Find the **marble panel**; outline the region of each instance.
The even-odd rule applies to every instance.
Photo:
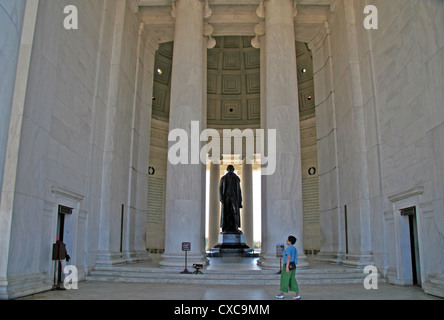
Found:
[[[207,61],[207,66],[208,70],[218,70],[219,68],[219,52],[214,50],[208,50]]]
[[[224,43],[223,41],[224,48],[240,48],[241,41],[239,37],[233,36],[227,36],[223,38]]]
[[[240,70],[241,68],[241,53],[239,52],[232,52],[228,51],[223,53],[223,57],[222,68],[224,70]]]
[[[222,78],[222,88],[221,93],[225,95],[241,95],[242,93],[241,88],[242,90],[241,81],[241,76],[237,75],[223,75]]]
[[[241,120],[242,118],[242,100],[225,100],[221,101],[221,120]]]
[[[260,54],[258,50],[253,50],[255,51],[246,51],[244,52],[245,66],[246,69],[259,69],[260,67]]]
[[[248,73],[246,76],[246,93],[249,94],[259,94],[260,92],[260,73]]]
[[[260,118],[260,99],[248,99],[247,102],[247,116],[248,120],[259,120]]]

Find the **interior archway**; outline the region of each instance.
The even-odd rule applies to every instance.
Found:
[[[251,36],[217,36],[215,49],[209,49],[207,57],[207,128],[215,129],[222,133],[222,129],[260,129],[261,123],[260,111],[261,97],[261,62],[260,49],[256,49],[251,46]],[[151,253],[163,253],[165,240],[165,188],[168,146],[169,99],[170,95],[173,49],[173,41],[160,44],[155,57],[151,130],[150,166],[148,196],[147,235],[146,240],[147,250]],[[300,116],[303,196],[304,224],[304,249],[308,254],[317,253],[320,248],[319,202],[317,171],[317,152],[316,127],[312,55],[306,44],[301,42],[296,42],[296,52],[298,63],[298,76]],[[260,209],[261,195],[257,185],[260,178],[260,164],[256,163],[253,169],[254,182],[253,195],[251,200],[253,216],[253,233],[251,241],[256,250],[260,249]],[[207,215],[206,250],[215,241],[209,239],[209,230],[210,198],[207,185],[206,205]],[[220,164],[218,181],[223,174],[229,160]],[[238,174],[242,175],[242,164],[237,164]],[[207,184],[212,180],[208,176]],[[208,174],[210,170],[209,164],[207,170]]]

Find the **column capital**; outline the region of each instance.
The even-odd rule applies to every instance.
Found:
[[[266,0],[265,5],[266,15],[265,20],[267,29],[275,25],[280,24],[286,24],[291,25],[294,29],[294,4],[293,0]]]
[[[265,25],[261,22],[255,26],[254,31],[256,35],[251,41],[252,46],[257,49],[261,48],[260,37],[265,35]]]
[[[131,8],[133,13],[135,14],[139,12],[139,6],[137,0],[130,0],[129,3],[129,4]]]
[[[205,19],[209,19],[212,15],[213,12],[211,8],[210,9],[209,1],[207,0],[196,0],[194,1],[200,2],[204,4],[203,11],[203,18]],[[178,3],[182,0],[171,0],[172,9],[170,13],[173,18],[176,18],[177,12],[177,3]]]
[[[207,36],[207,48],[209,49],[213,49],[216,45],[216,41],[212,36],[214,29],[212,25],[208,23],[205,23],[203,30],[203,34],[206,38]]]
[[[204,5],[204,19],[207,19],[211,17],[213,13],[213,12],[209,5],[209,1],[208,0],[204,0],[205,4]]]
[[[261,0],[259,5],[256,11],[257,16],[260,18],[265,18],[266,14],[266,11],[264,5],[264,0]]]
[[[174,0],[173,2],[172,0],[172,5],[171,16],[174,18],[176,18],[176,10],[177,12],[176,4],[176,0]]]
[[[293,18],[295,18],[298,14],[297,4],[297,0],[293,0]]]

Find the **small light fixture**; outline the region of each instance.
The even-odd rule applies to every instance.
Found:
[[[152,101],[155,101],[156,99],[156,97],[154,96],[152,96]]]
[[[310,94],[310,97],[309,95],[307,99],[310,101],[312,100],[312,96]]]
[[[158,75],[162,75],[163,73],[163,72],[159,67],[157,70]]]
[[[307,73],[307,69],[305,68],[303,68],[302,71],[302,73]]]

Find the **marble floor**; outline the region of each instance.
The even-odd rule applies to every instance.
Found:
[[[204,285],[182,284],[133,283],[103,282],[88,281],[78,283],[78,290],[52,291],[45,292],[22,298],[19,300],[274,300],[279,288],[275,286],[242,285]],[[385,283],[380,283],[378,289],[366,290],[362,284],[342,284],[316,285],[300,284],[300,293],[303,300],[439,300],[439,298],[425,294],[419,286],[397,286]],[[212,258],[208,270],[224,270],[234,268],[238,270],[255,270],[259,268],[256,264],[256,259],[219,259]],[[285,300],[291,300],[292,295],[288,294]]]
[[[77,290],[55,291],[49,291],[22,298],[19,300],[274,300],[279,288],[272,286],[230,286],[155,284],[92,282],[80,282]],[[439,300],[438,298],[425,294],[420,287],[412,286],[396,286],[388,284],[380,284],[378,290],[366,290],[361,284],[347,284],[345,285],[300,285],[300,293],[303,300]],[[292,300],[290,294],[285,299]]]

